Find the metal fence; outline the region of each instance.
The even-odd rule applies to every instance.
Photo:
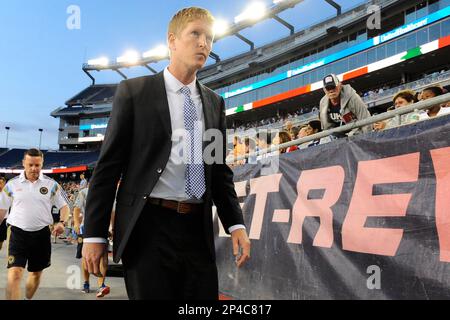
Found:
[[[399,125],[401,125],[401,115],[421,110],[427,109],[433,106],[442,104],[450,101],[450,93],[423,101],[407,106],[399,108],[361,120],[357,121],[312,135],[299,139],[293,140],[289,142],[278,145],[234,158],[228,161],[227,164],[231,164],[245,159],[251,157],[257,157],[269,153],[278,151],[278,150],[287,148],[323,138],[338,133],[345,133],[354,129],[374,124],[374,123],[393,118],[397,119]]]

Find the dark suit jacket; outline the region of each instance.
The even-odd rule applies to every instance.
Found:
[[[116,193],[117,182],[122,179],[117,195],[116,215],[114,229],[114,262],[119,261],[135,224],[146,203],[145,197],[150,195],[168,161],[172,146],[171,137],[171,123],[163,72],[156,75],[122,81],[117,90],[110,119],[101,151],[90,185],[85,213],[85,226],[84,237],[98,237],[107,238],[111,211]],[[219,217],[226,231],[231,225],[244,224],[242,213],[234,188],[232,170],[225,164],[226,132],[224,102],[222,98],[209,89],[197,82],[201,96],[206,130],[212,128],[219,129],[223,134],[223,164],[205,165],[206,192],[204,196],[205,207],[204,216],[205,240],[210,250],[212,259],[215,259],[212,213],[212,201],[216,206]]]

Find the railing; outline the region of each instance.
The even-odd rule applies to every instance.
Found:
[[[450,93],[423,101],[407,106],[403,107],[374,116],[361,120],[347,124],[343,126],[324,131],[299,139],[295,140],[255,152],[240,156],[227,161],[228,165],[251,157],[255,157],[287,148],[323,138],[338,133],[343,133],[362,127],[392,118],[396,117],[400,125],[401,115],[413,112],[419,110],[427,109],[435,105],[439,105],[450,101]]]
[[[408,89],[415,90],[423,89],[429,86],[438,85],[446,80],[450,81],[450,70],[443,73],[431,74],[424,78],[393,88],[387,89],[382,93],[371,94],[370,96],[362,98],[369,108],[375,105],[376,102],[384,98],[392,97],[400,91]],[[316,119],[318,116],[318,112],[310,112],[299,116],[295,116],[290,119],[284,120],[279,120],[273,123],[242,130],[237,129],[237,135],[240,137],[247,135],[249,130],[258,130],[270,128],[275,129],[281,129],[286,121],[291,121],[295,127],[303,124],[310,120]]]

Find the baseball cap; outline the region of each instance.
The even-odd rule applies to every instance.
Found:
[[[323,84],[324,88],[335,88],[340,82],[338,78],[335,74],[328,74],[323,80]]]

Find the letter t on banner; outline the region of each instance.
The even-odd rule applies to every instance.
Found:
[[[266,205],[267,197],[268,193],[273,192],[278,192],[281,178],[283,174],[274,174],[276,175],[263,176],[250,180],[250,194],[256,194],[255,205],[249,235],[249,239],[260,239],[261,232],[263,221]]]

